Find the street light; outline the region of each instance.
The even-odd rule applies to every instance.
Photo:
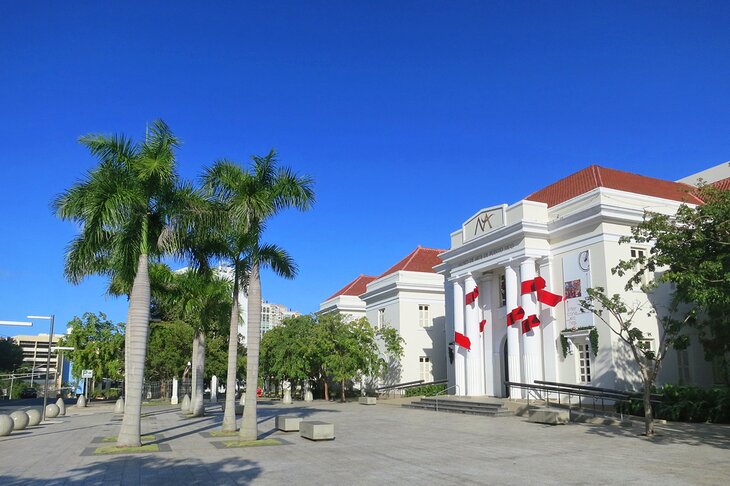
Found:
[[[50,326],[48,348],[46,370],[45,378],[44,397],[42,415],[42,421],[46,421],[46,410],[48,394],[48,377],[50,370],[50,360],[52,343],[54,322],[55,315],[52,314],[51,316],[41,316],[31,315],[26,317],[29,319],[39,319],[50,320]]]

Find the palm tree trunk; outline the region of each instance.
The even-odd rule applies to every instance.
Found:
[[[230,320],[228,355],[225,406],[223,421],[221,430],[225,432],[231,432],[236,430],[235,395],[238,342],[238,318],[239,314],[238,295],[239,289],[237,273],[234,268],[234,276],[233,299]]]
[[[259,349],[261,310],[261,286],[258,262],[254,262],[251,266],[248,300],[247,339],[247,363],[246,386],[246,403],[241,424],[240,435],[240,440],[256,440],[258,435],[257,424],[257,413],[256,392],[258,381]]]
[[[194,385],[195,389],[195,393],[191,408],[192,414],[195,417],[204,416],[204,378],[205,356],[205,335],[203,331],[197,331],[195,339],[197,344],[196,349],[196,363],[194,367],[195,372],[196,372]]]
[[[138,258],[137,270],[130,295],[127,323],[127,342],[125,378],[125,411],[117,442],[117,447],[139,447],[141,443],[141,413],[144,371],[149,324],[150,302],[150,286],[148,268],[148,258],[146,253],[141,253]]]
[[[197,388],[198,362],[198,345],[197,334],[194,334],[192,345],[191,366],[191,375],[190,398],[190,405],[186,413],[192,413],[194,409],[194,405]]]

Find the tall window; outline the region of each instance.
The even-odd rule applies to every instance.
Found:
[[[506,284],[505,275],[503,274],[499,276],[499,283],[500,295],[499,293],[500,301],[500,307],[502,307],[506,306]]]
[[[646,249],[633,247],[630,250],[630,254],[632,259],[637,258],[644,258],[646,255]],[[641,285],[648,285],[648,273],[645,271],[641,279]],[[639,267],[638,264],[635,268],[636,271],[638,271]]]
[[[429,312],[429,305],[419,305],[419,324],[421,328],[431,327],[430,317]]]
[[[591,383],[591,367],[590,346],[587,342],[585,343],[575,343],[578,351],[578,365],[579,377],[580,383]]]
[[[433,381],[432,366],[430,361],[430,357],[426,356],[419,356],[419,363],[420,379],[425,382],[429,382]]]
[[[378,319],[377,324],[378,328],[383,328],[385,323],[385,309],[379,309],[378,312]]]
[[[687,349],[677,350],[678,364],[678,372],[679,384],[685,385],[690,383],[691,380],[690,375],[689,358],[689,354]]]

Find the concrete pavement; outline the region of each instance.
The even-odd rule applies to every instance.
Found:
[[[164,452],[102,456],[89,454],[101,438],[117,434],[120,422],[112,415],[113,404],[79,410],[69,406],[69,415],[53,423],[0,438],[0,484],[240,484],[380,484],[394,481],[403,484],[443,484],[451,481],[463,484],[637,484],[651,481],[663,484],[730,484],[730,427],[695,424],[670,424],[660,427],[660,437],[650,441],[640,436],[641,424],[629,428],[575,424],[563,426],[547,426],[529,423],[522,417],[491,418],[405,409],[382,400],[375,406],[317,401],[307,405],[300,401],[290,405],[268,402],[260,403],[259,430],[262,437],[282,438],[285,445],[226,449],[215,446],[226,438],[207,436],[206,432],[219,431],[222,414],[218,405],[209,405],[207,417],[183,418],[175,406],[144,406],[143,434],[155,434],[155,442],[170,450]],[[335,423],[335,441],[311,442],[293,433],[276,432],[274,425],[276,414],[294,415]]]

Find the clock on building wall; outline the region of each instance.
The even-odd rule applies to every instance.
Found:
[[[589,252],[588,250],[584,250],[579,253],[578,260],[579,267],[583,270],[586,271],[590,270],[590,263]]]

